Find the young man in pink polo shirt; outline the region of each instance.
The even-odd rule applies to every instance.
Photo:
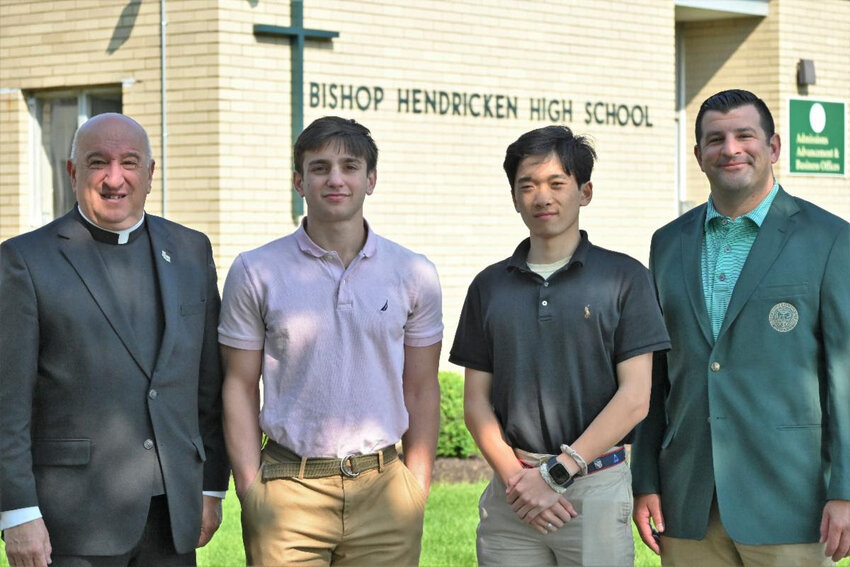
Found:
[[[243,536],[248,564],[279,565],[306,562],[322,564],[413,565],[418,563],[425,501],[429,490],[439,423],[439,388],[437,376],[442,334],[441,291],[435,266],[425,258],[375,234],[363,218],[364,199],[374,191],[378,150],[367,129],[351,120],[327,116],[314,122],[300,134],[294,149],[294,186],[306,201],[309,213],[294,233],[236,257],[225,284],[219,334],[225,368],[224,396],[225,435],[242,509]],[[405,462],[399,460],[395,446],[401,439]],[[259,387],[262,372],[263,402],[261,409]],[[261,452],[261,433],[269,438]]]

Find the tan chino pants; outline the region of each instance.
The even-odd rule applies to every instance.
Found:
[[[780,545],[748,545],[737,543],[731,539],[722,524],[715,499],[712,503],[706,537],[702,540],[696,540],[661,536],[662,567],[829,567],[834,565],[831,559],[824,555],[825,545],[820,543]]]
[[[341,565],[374,565],[415,566],[419,560],[425,503],[424,491],[402,461],[394,460],[379,471],[375,469],[363,472],[356,479],[339,475],[316,479],[287,478],[264,481],[258,475],[245,493],[242,503],[243,538],[248,565]]]

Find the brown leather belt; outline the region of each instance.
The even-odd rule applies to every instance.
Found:
[[[347,455],[341,458],[310,458],[300,457],[284,447],[274,442],[269,440],[263,450],[262,479],[267,480],[286,478],[295,478],[314,479],[340,475],[350,478],[355,478],[365,471],[375,469],[382,470],[385,465],[390,463],[399,458],[395,445],[390,445],[374,453],[362,455]]]

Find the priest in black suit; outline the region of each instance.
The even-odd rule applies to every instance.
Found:
[[[149,139],[141,125],[121,114],[101,114],[84,123],[76,133],[67,166],[78,203],[71,212],[38,230],[10,239],[0,247],[0,514],[10,565],[127,565],[194,565],[196,546],[204,545],[221,523],[221,502],[230,476],[221,427],[221,372],[216,337],[219,297],[210,242],[203,234],[143,212],[154,168]]]

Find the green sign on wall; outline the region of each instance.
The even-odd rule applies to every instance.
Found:
[[[844,175],[846,171],[846,140],[845,103],[792,98],[789,102],[790,152],[790,172],[800,174],[823,175]]]

